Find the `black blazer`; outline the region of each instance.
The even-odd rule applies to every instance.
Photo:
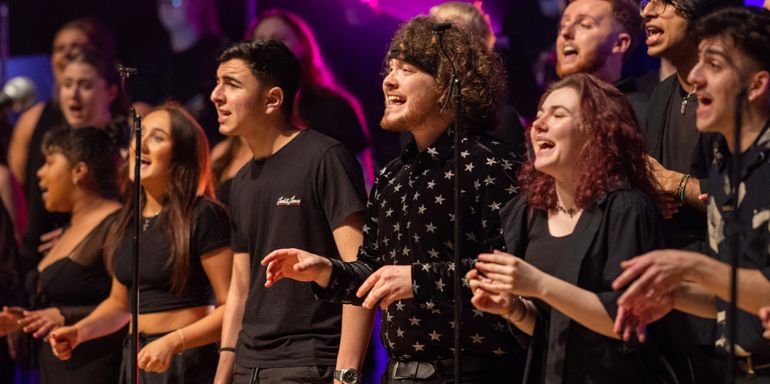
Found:
[[[686,357],[681,351],[682,347],[670,333],[681,332],[681,318],[675,313],[648,327],[650,340],[643,345],[627,343],[598,334],[584,327],[556,310],[540,313],[529,348],[525,373],[525,383],[687,383],[690,375]],[[610,284],[621,272],[620,262],[638,255],[664,246],[661,218],[657,207],[648,197],[636,189],[614,190],[583,212],[577,224],[572,248],[560,254],[555,276],[573,285],[595,292],[611,317],[615,317],[617,310],[616,300],[622,292],[613,292]],[[508,252],[525,257],[529,236],[527,227],[532,215],[546,215],[543,211],[530,211],[523,193],[507,204],[500,212]]]

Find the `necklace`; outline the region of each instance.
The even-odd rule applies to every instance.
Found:
[[[562,212],[566,214],[571,218],[581,210],[582,209],[577,207],[568,209],[564,207],[557,201],[556,206],[557,209]]]
[[[687,94],[683,99],[681,106],[680,112],[683,116],[685,114],[688,102],[692,99],[695,99],[694,95],[697,91],[697,85],[694,85],[692,91]]]
[[[145,232],[148,228],[151,221],[153,219],[158,216],[161,212],[161,210],[160,210],[155,213],[149,216],[143,216],[142,232]]]

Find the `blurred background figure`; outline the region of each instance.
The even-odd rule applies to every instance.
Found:
[[[108,28],[97,19],[75,19],[62,27],[55,35],[51,57],[51,69],[57,84],[55,96],[51,101],[35,105],[20,116],[14,129],[9,148],[9,166],[13,175],[23,185],[23,193],[27,203],[26,220],[28,227],[23,235],[19,268],[18,272],[22,278],[37,265],[43,254],[37,249],[41,244],[41,236],[66,224],[70,216],[64,213],[52,213],[45,209],[36,171],[46,162],[40,147],[45,133],[52,130],[91,126],[108,129],[117,141],[121,135],[122,125],[125,120],[127,103],[119,88],[119,79],[115,70],[116,58],[115,43]],[[23,223],[24,219],[19,219],[18,223]]]
[[[208,100],[208,95],[215,85],[212,73],[216,72],[216,56],[228,41],[222,34],[218,20],[216,2],[212,0],[157,0],[157,14],[166,34],[152,41],[134,57],[132,65],[138,69],[138,76],[127,84],[131,96],[139,115],[146,115],[152,108],[168,100],[174,100],[184,105],[202,126],[210,143],[217,143],[222,137],[218,132],[215,109]]]
[[[494,50],[496,39],[490,20],[490,16],[483,11],[481,0],[470,3],[455,1],[450,1],[435,6],[430,9],[430,16],[439,20],[448,20],[458,25],[469,29],[478,36],[489,51]],[[507,100],[503,107],[499,125],[489,134],[511,145],[521,154],[524,150],[524,127],[518,112]],[[516,90],[509,90],[510,93]]]
[[[45,208],[52,212],[65,212],[71,215],[71,219],[57,242],[26,278],[27,291],[32,298],[24,307],[4,307],[0,315],[0,335],[23,331],[29,337],[13,337],[16,362],[22,366],[30,367],[39,364],[41,383],[114,383],[118,378],[114,367],[120,363],[120,350],[126,330],[118,331],[107,337],[86,344],[74,354],[72,363],[64,363],[55,358],[47,344],[43,343],[50,331],[57,327],[73,324],[90,313],[109,294],[111,281],[110,262],[103,248],[108,232],[117,215],[120,205],[116,200],[118,196],[117,172],[120,156],[114,141],[104,130],[95,128],[57,129],[46,134],[42,147],[46,162],[36,171],[42,185]]]

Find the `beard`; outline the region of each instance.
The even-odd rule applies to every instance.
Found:
[[[396,116],[391,116],[395,114],[386,110],[379,124],[384,130],[392,132],[412,132],[420,128],[426,121],[429,114],[433,108],[439,108],[435,101],[423,99],[406,105],[406,111],[400,113]]]
[[[605,65],[611,50],[609,46],[600,45],[594,50],[586,50],[580,54],[577,62],[573,64],[568,68],[564,68],[557,59],[556,74],[560,79],[576,73],[583,73],[594,74],[600,71]]]

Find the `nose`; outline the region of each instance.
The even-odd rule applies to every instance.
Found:
[[[656,11],[654,5],[653,7],[652,1],[647,1],[642,7],[642,8],[640,13],[643,19],[647,20],[657,15],[655,11]]]
[[[395,70],[391,70],[384,78],[382,83],[383,89],[384,91],[391,90],[397,88],[398,84],[397,81],[395,77]]]
[[[705,79],[703,75],[703,65],[702,61],[698,61],[687,76],[687,81],[692,84],[693,84],[698,88],[702,89],[705,84]]]
[[[567,39],[572,38],[573,34],[573,25],[572,23],[566,24],[568,23],[563,23],[559,25],[558,37],[565,39]]]
[[[223,103],[223,95],[221,89],[222,84],[220,83],[215,86],[211,92],[210,96],[210,100],[216,105],[219,105]]]
[[[46,165],[44,164],[36,171],[36,175],[38,179],[42,179],[43,173],[44,175],[44,169]]]

